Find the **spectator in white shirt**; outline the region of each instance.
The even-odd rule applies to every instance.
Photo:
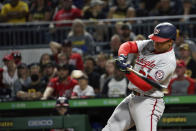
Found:
[[[13,92],[14,88],[14,83],[18,78],[17,67],[15,63],[14,58],[12,55],[9,55],[5,56],[3,60],[6,61],[7,65],[6,63],[7,70],[4,70],[3,73],[3,79],[2,81],[6,88],[12,89],[11,90],[11,96],[15,95],[14,94],[14,90]]]
[[[78,78],[78,85],[75,86],[73,90],[72,97],[70,98],[90,98],[95,96],[94,90],[93,87],[92,88],[89,84],[88,86],[88,76],[85,74],[82,75],[82,76]]]

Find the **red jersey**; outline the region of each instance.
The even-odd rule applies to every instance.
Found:
[[[84,66],[83,68],[83,61],[81,55],[77,53],[72,53],[69,60],[69,64],[73,65],[79,70],[83,70]]]
[[[72,9],[68,10],[62,9],[58,11],[54,18],[54,21],[69,20],[73,20],[77,18],[81,18],[82,14],[82,11],[80,9],[72,7]],[[61,26],[71,26],[71,24],[56,24],[56,26],[60,27]]]
[[[54,93],[55,96],[63,96],[70,97],[72,93],[73,87],[78,84],[77,80],[73,79],[69,76],[67,79],[67,82],[66,83],[62,83],[60,82],[58,77],[52,78],[49,83],[48,86],[54,88],[55,92]]]

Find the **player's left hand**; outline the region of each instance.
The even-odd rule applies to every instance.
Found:
[[[119,55],[121,56],[118,56],[117,60],[116,58],[115,61],[116,65],[119,69],[120,70],[123,72],[127,72],[126,73],[128,72],[127,68],[130,67],[130,66],[131,65],[126,63],[127,57],[123,55]]]

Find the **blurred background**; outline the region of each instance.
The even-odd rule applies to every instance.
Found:
[[[0,131],[24,130],[37,131],[101,131],[114,109],[130,92],[127,88],[128,81],[122,72],[115,68],[114,60],[117,56],[118,49],[121,44],[127,41],[148,39],[148,35],[153,33],[154,26],[161,22],[172,22],[177,28],[177,34],[175,43],[173,46],[177,60],[177,67],[174,75],[168,87],[168,94],[165,94],[166,109],[164,114],[159,122],[158,131],[196,131],[196,83],[195,85],[196,75],[196,0],[0,0],[0,105]],[[134,65],[135,55],[129,55],[129,60],[130,64]],[[132,131],[136,129],[134,128],[129,130]]]

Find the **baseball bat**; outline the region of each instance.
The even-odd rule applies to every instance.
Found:
[[[148,83],[155,88],[165,93],[165,94],[169,92],[168,91],[167,88],[166,88],[160,84],[156,82],[151,79],[150,79],[138,72],[131,68],[127,68],[127,70],[134,73]]]

